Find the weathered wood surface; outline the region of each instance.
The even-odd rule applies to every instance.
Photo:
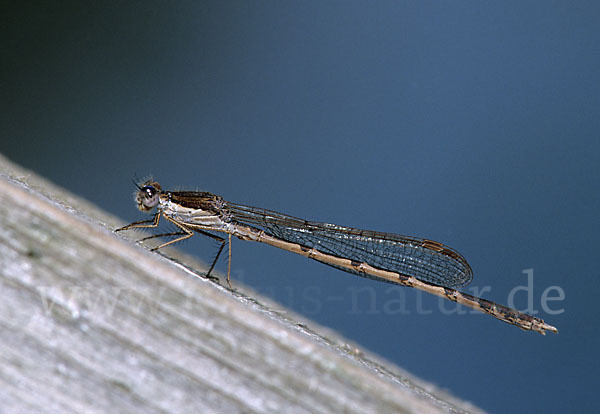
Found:
[[[115,218],[0,157],[0,411],[4,413],[39,412],[124,412],[167,413],[305,412],[414,413],[481,411],[392,366],[356,349],[339,336],[288,312],[273,311],[268,300],[228,289],[212,281],[194,276],[192,272],[111,232],[119,223]]]

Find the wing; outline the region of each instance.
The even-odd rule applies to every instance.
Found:
[[[431,240],[352,228],[331,224],[304,220],[273,211],[223,201],[224,219],[233,222],[260,228],[268,234],[291,243],[296,243],[307,248],[314,248],[324,253],[366,263],[377,268],[402,274],[408,276],[413,276],[422,281],[441,286],[453,288],[467,285],[472,279],[472,271],[466,260],[456,251],[440,243]],[[358,272],[352,272],[344,268],[339,269],[362,276],[366,276]]]

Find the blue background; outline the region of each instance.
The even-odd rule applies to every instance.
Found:
[[[3,11],[1,147],[4,154],[128,221],[141,219],[131,200],[133,174],[153,174],[166,188],[210,191],[232,201],[276,210],[308,219],[435,239],[458,249],[474,267],[474,287],[489,288],[483,296],[507,305],[510,290],[527,283],[525,269],[534,269],[533,304],[522,290],[514,296],[517,308],[531,307],[561,332],[547,337],[523,331],[480,314],[444,314],[436,297],[359,278],[270,247],[234,240],[233,278],[330,328],[416,374],[492,412],[583,412],[597,408],[594,395],[599,385],[597,298],[599,230],[600,35],[597,2],[511,1],[178,2],[143,1],[23,5]],[[549,286],[560,286],[566,298],[549,303],[550,310],[565,310],[556,316],[542,311],[541,296]],[[206,240],[193,240],[180,246],[209,261],[216,247]],[[393,311],[401,296],[407,315]]]

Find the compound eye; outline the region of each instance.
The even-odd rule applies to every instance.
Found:
[[[154,208],[158,203],[160,190],[152,185],[146,185],[140,188],[136,196],[136,200],[139,210],[144,211],[148,211]]]
[[[146,186],[141,189],[145,192],[145,197],[148,199],[150,199],[154,197],[156,193],[156,189],[152,186]]]

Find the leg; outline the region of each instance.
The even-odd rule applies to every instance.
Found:
[[[229,233],[228,236],[229,251],[228,254],[228,267],[227,278],[227,282],[231,290],[232,287],[230,281],[231,260],[231,233]]]
[[[138,242],[140,242],[155,238],[163,237],[176,236],[181,236],[189,234],[186,232],[181,232],[183,231],[179,232],[163,233],[159,234],[151,235],[138,240]]]
[[[173,243],[190,238],[194,232],[175,221],[165,216],[166,219],[176,225],[176,226],[183,231],[152,235],[141,239],[138,241],[145,241],[154,238],[166,236],[181,236],[151,249],[151,251],[156,251]],[[153,218],[149,220],[138,221],[117,229],[114,232],[122,231],[134,228],[156,228],[159,223],[161,213],[157,212]],[[212,271],[218,260],[226,242],[225,239],[203,230],[199,229],[195,229],[196,232],[212,238],[221,244],[216,256],[211,265],[206,275],[209,279]],[[227,283],[231,289],[230,278],[231,248],[229,250],[229,262],[227,278]],[[229,236],[229,243],[231,247],[231,233]]]
[[[224,247],[225,243],[225,239],[207,232],[197,229],[196,231],[204,235],[212,238],[219,242],[221,244],[217,253],[208,271],[206,276],[209,277],[217,262]]]
[[[176,242],[184,240],[192,236],[194,232],[186,227],[171,219],[165,216],[166,219],[174,224],[183,231],[171,233],[151,236],[141,240],[149,239],[149,238],[172,235],[180,235],[183,236],[178,238],[162,244],[150,250],[154,251]],[[199,229],[195,229],[196,232],[212,238],[222,244],[221,245],[214,260],[213,261],[206,276],[209,277],[216,264],[225,244],[225,239],[203,230]],[[229,285],[231,286],[229,282],[229,271],[227,279]],[[229,241],[231,241],[231,235],[229,235]]]
[[[114,232],[122,231],[134,228],[154,228],[158,227],[160,216],[160,212],[157,212],[153,218],[153,219],[134,222],[130,224],[120,228],[114,230]],[[184,231],[152,235],[143,238],[137,241],[145,241],[154,238],[168,236],[185,236],[180,238],[176,239],[152,249],[152,251],[156,250],[169,244],[181,240],[191,237],[190,232],[183,228]],[[178,228],[182,228],[182,227],[178,225]],[[176,225],[178,224],[174,222]]]
[[[166,219],[176,225],[179,229],[183,230],[181,232],[171,233],[151,236],[141,240],[146,240],[151,238],[158,237],[166,235],[181,235],[181,237],[171,240],[151,249],[151,251],[155,251],[162,248],[174,243],[180,241],[187,239],[193,236],[193,231],[187,228],[175,221],[165,216],[165,220]]]
[[[133,228],[154,228],[158,226],[159,221],[161,213],[157,211],[153,218],[148,220],[139,221],[131,223],[123,227],[114,230],[114,232],[122,231],[127,230]]]

